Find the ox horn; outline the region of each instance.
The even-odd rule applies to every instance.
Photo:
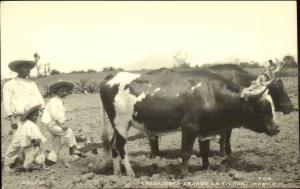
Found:
[[[269,86],[271,84],[279,78],[281,73],[283,73],[286,69],[286,68],[285,64],[280,62],[277,60],[276,60],[277,62],[276,67],[272,74],[272,76],[270,80],[264,83],[265,86]]]
[[[276,66],[274,70],[270,72],[273,74],[271,75],[267,74],[271,79],[265,82],[264,81],[260,81],[262,80],[261,75],[259,76],[258,77],[250,87],[244,89],[241,95],[241,97],[245,97],[246,99],[250,98],[253,99],[257,99],[261,97],[265,92],[268,88],[269,84],[270,85],[279,78],[281,72],[284,70],[285,66],[277,60],[277,64],[272,64],[275,66]],[[259,88],[254,90],[250,90],[253,85],[257,85],[258,82],[261,82],[262,86]],[[271,66],[272,61],[269,60]]]
[[[249,98],[254,99],[258,99],[264,94],[267,89],[267,87],[266,86],[262,86],[262,87],[253,91],[243,90],[242,94],[241,96],[246,98],[247,99]]]

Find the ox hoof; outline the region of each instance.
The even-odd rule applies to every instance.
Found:
[[[151,153],[150,155],[150,159],[155,159],[160,156],[159,155],[158,153]]]
[[[233,154],[228,154],[225,159],[228,161],[234,161],[234,159],[232,155]]]
[[[127,176],[135,178],[137,178],[137,175],[136,177],[135,173],[132,172],[132,173],[127,174]]]
[[[191,176],[192,174],[188,172],[189,173],[181,173],[179,176],[180,179],[184,178],[188,176]]]
[[[209,165],[203,165],[202,168],[202,170],[209,170]]]
[[[126,174],[127,176],[137,178],[133,170],[132,169],[131,167],[130,169],[128,169],[126,170]]]
[[[230,150],[229,149],[226,153],[226,156],[231,156],[232,155],[232,151]]]
[[[181,170],[181,172],[179,176],[179,178],[183,178],[187,176],[190,176],[192,174],[187,170]]]
[[[226,156],[225,152],[220,152],[220,157],[225,157]]]
[[[121,171],[119,169],[118,171],[114,171],[114,175],[118,176],[122,176]]]

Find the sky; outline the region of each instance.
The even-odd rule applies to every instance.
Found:
[[[21,2],[1,1],[1,79],[13,77],[14,73],[8,69],[8,65],[11,61],[19,59],[33,59],[33,55],[36,51],[40,56],[40,64],[50,63],[51,67],[63,72],[68,72],[74,70],[81,70],[94,69],[98,71],[107,66],[120,67],[128,69],[154,68],[172,65],[173,57],[178,50],[187,55],[187,59],[192,65],[222,61],[234,58],[247,61],[265,62],[269,59],[281,58],[288,54],[294,56],[297,60],[297,34],[296,1],[275,1],[250,2],[243,1],[235,2],[167,1],[131,1],[120,2],[114,1],[101,1],[79,2],[75,1],[51,2],[44,1],[34,2],[26,1]],[[34,69],[32,75],[36,74]]]

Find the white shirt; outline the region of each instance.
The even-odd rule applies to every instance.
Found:
[[[62,99],[60,97],[56,96],[54,98],[53,96],[45,107],[45,109],[43,113],[41,121],[46,124],[48,124],[52,121],[61,123],[61,124],[65,122],[66,120],[65,114],[66,112],[66,106]]]
[[[44,107],[44,101],[42,96],[35,82],[29,79],[27,79],[16,77],[6,82],[3,87],[3,100],[6,116],[17,115],[23,114],[26,106],[28,106],[28,104],[42,104],[42,107]]]
[[[40,128],[35,123],[30,120],[27,119],[24,123],[22,127],[21,128],[19,135],[20,145],[22,147],[26,147],[31,145],[31,140],[34,139],[41,139],[42,144],[43,143],[47,140],[45,136],[41,133]]]

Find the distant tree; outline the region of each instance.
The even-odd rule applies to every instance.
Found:
[[[235,64],[239,64],[240,62],[240,61],[237,57],[235,60]]]
[[[295,61],[294,57],[290,55],[286,55],[285,57],[284,55],[283,62],[288,66],[293,67],[297,67],[298,66],[296,61]]]
[[[96,70],[92,69],[88,69],[87,73],[88,72],[89,73],[96,72]]]
[[[115,71],[116,69],[112,67],[104,67],[103,70],[103,72]]]
[[[109,66],[111,67],[103,67],[102,70],[104,72],[117,71],[124,71],[124,69],[122,68],[116,68]]]
[[[263,66],[259,65],[259,63],[255,62],[250,62],[252,63],[246,62],[242,62],[237,65],[240,65],[241,67],[248,68],[259,68]]]
[[[43,75],[45,76],[50,75],[50,63],[47,63],[43,65],[44,67],[44,74]]]
[[[173,57],[175,61],[174,65],[173,65],[176,69],[176,67],[181,68],[186,68],[190,67],[190,62],[187,61],[188,54],[186,52],[184,56],[184,57],[180,55],[181,51],[179,50]]]
[[[76,73],[74,74],[81,73],[85,73],[85,71],[83,70],[74,70],[69,73]]]
[[[53,69],[52,71],[51,69],[50,75],[53,75],[60,74],[60,71],[59,71],[55,69]]]
[[[38,62],[40,58],[40,55],[36,52],[35,51],[34,56],[33,54],[36,64],[35,66],[37,70],[37,76],[40,77],[41,73],[40,75],[41,64],[39,63]]]
[[[46,84],[44,85],[43,86],[44,92],[43,97],[46,98],[50,97],[51,95],[49,88],[50,87]]]
[[[47,73],[46,64],[45,66],[44,64],[44,74],[46,77]]]
[[[257,68],[263,67],[258,63],[256,62],[252,64],[252,67]]]
[[[110,68],[112,67],[103,67],[102,71],[105,72],[111,71],[110,70]]]
[[[50,73],[51,71],[50,63],[47,63],[48,67],[47,68],[47,73]]]
[[[200,67],[205,68],[212,66],[213,65],[209,63],[205,63]]]

